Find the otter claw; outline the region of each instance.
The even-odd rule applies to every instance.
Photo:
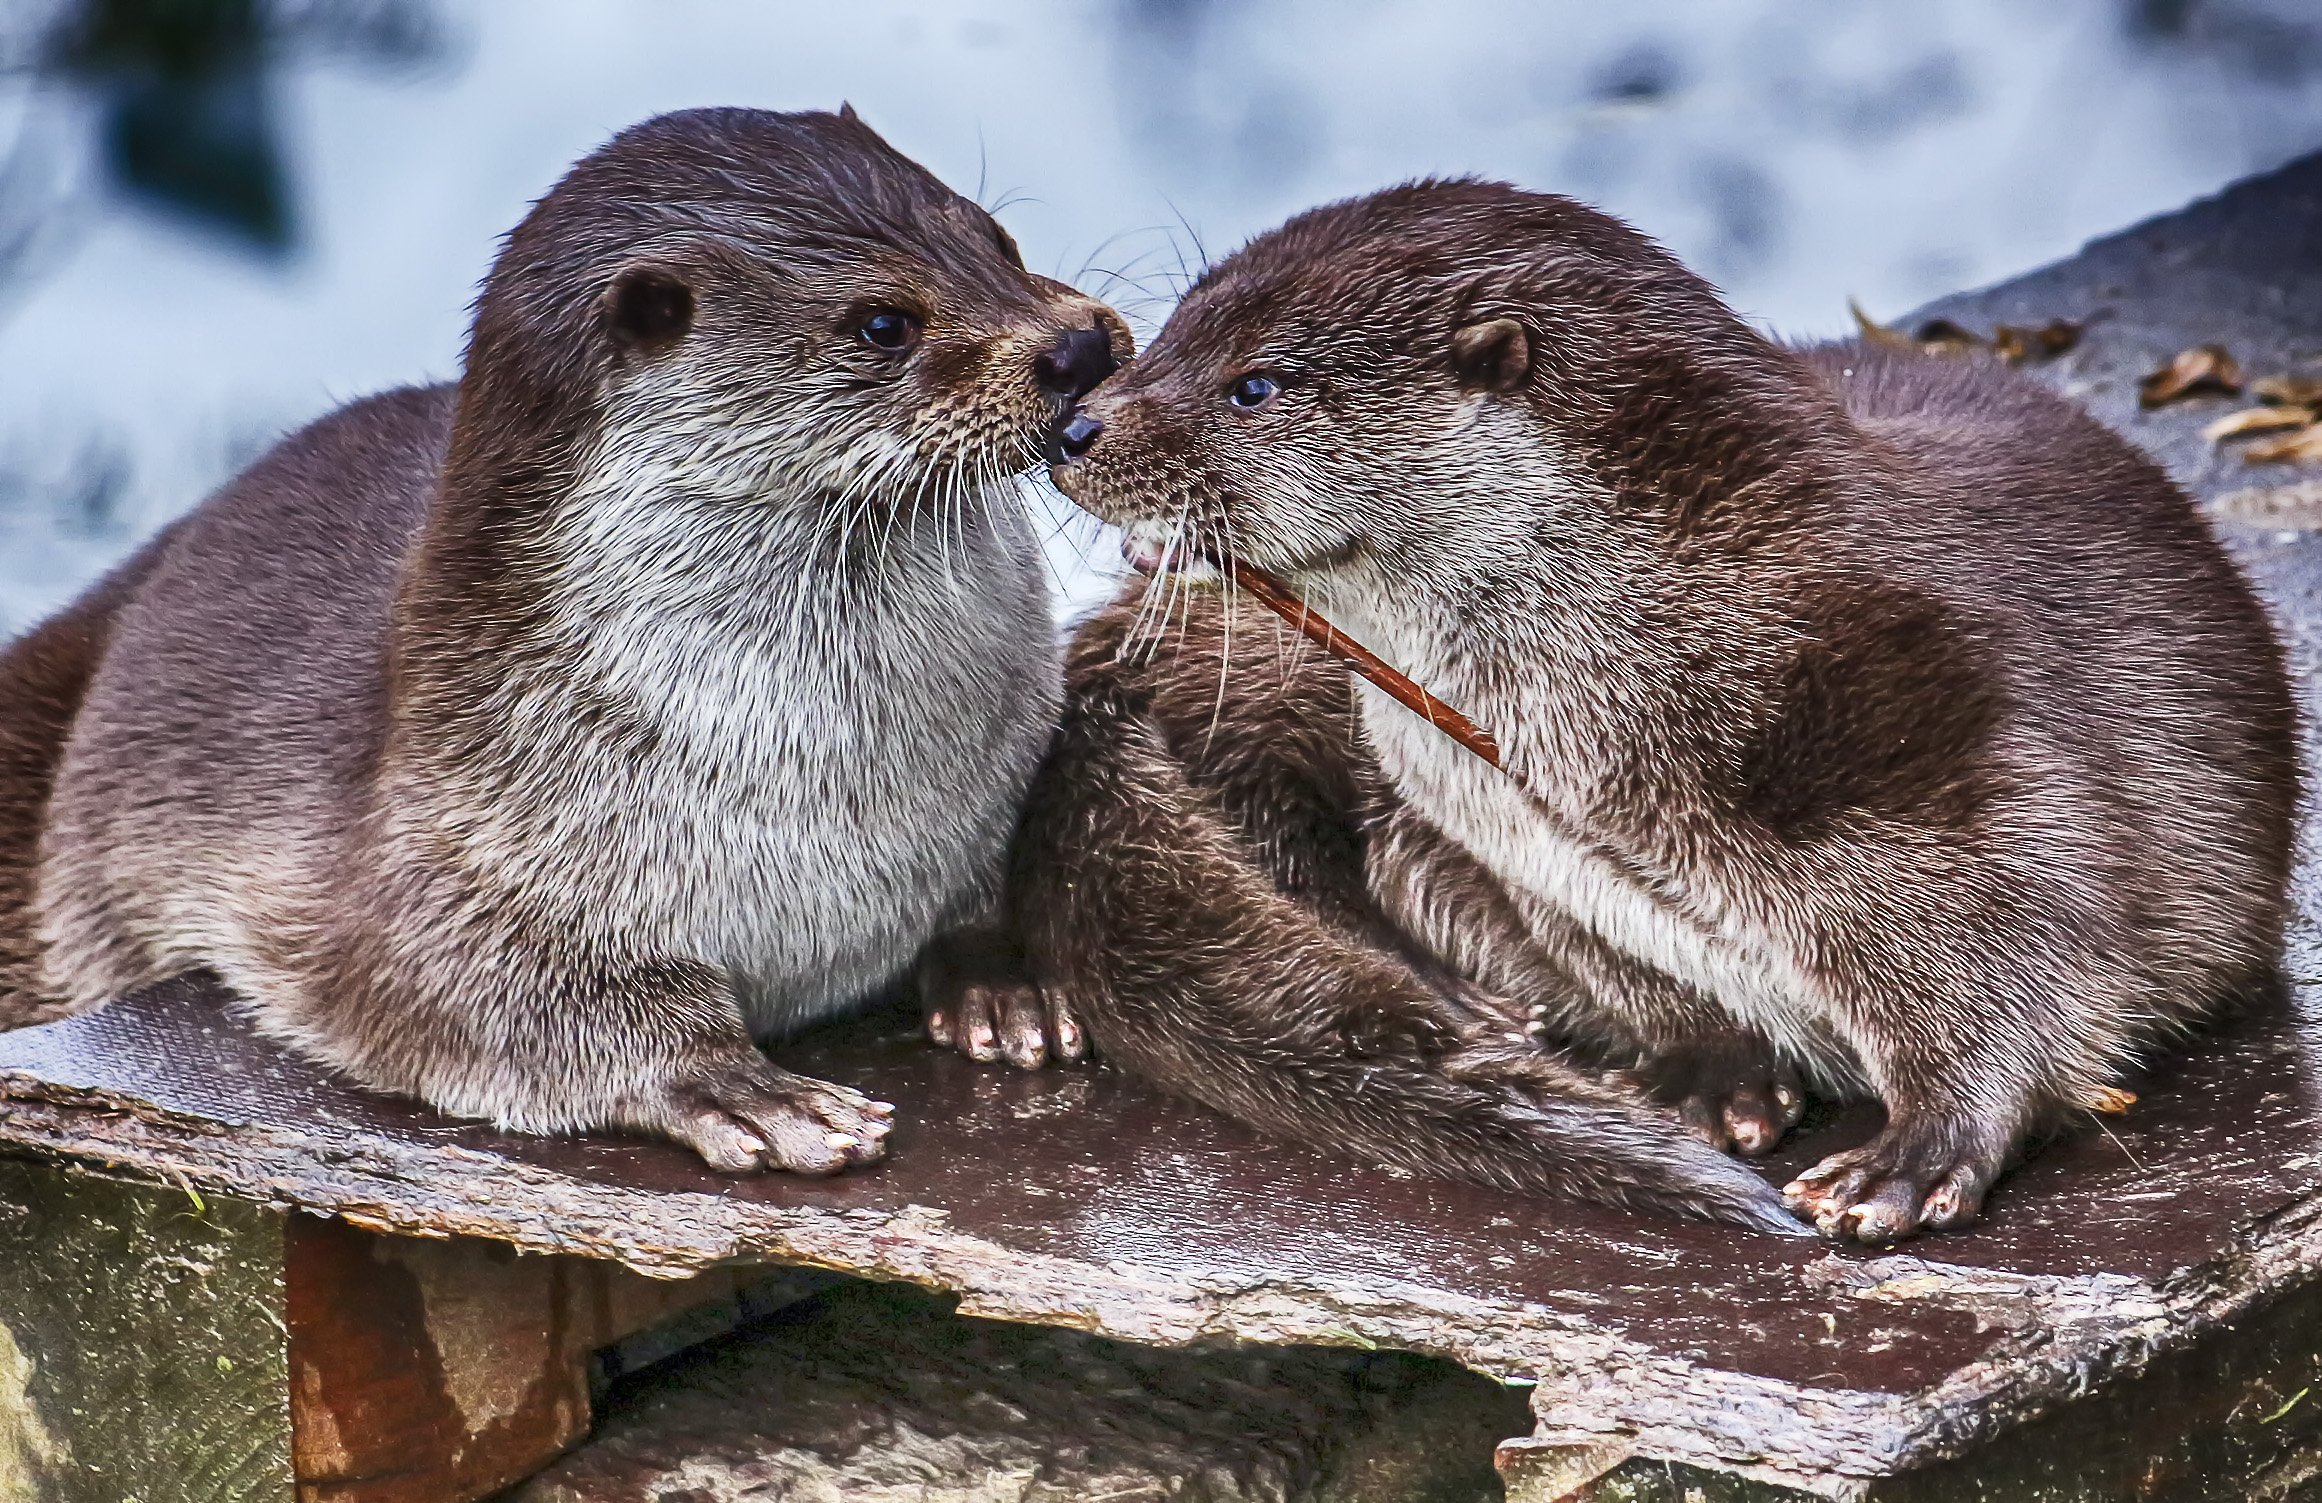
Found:
[[[2004,1153],[1959,1148],[1948,1123],[1931,1127],[1906,1123],[1890,1127],[1861,1148],[1829,1156],[1786,1186],[1782,1195],[1793,1211],[1826,1237],[1878,1246],[1890,1245],[1923,1230],[1943,1230],[1965,1225],[1980,1215],[1983,1197],[2004,1159]]]
[[[821,1176],[880,1159],[891,1123],[869,1112],[867,1099],[851,1089],[779,1071],[753,1049],[737,1048],[708,1057],[662,1086],[657,1098],[649,1097],[633,1123],[672,1137],[694,1150],[712,1169],[736,1174],[771,1168]]]
[[[979,1064],[1004,1060],[1020,1068],[1038,1069],[1052,1059],[1066,1062],[1087,1056],[1088,1038],[1059,996],[1024,981],[975,981],[960,986],[951,994],[956,1000],[956,1012],[931,1007],[926,1014],[929,1035],[937,1045],[954,1048]]]

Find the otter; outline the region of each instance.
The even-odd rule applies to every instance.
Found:
[[[1052,729],[1059,654],[1039,549],[1011,488],[1068,406],[1128,354],[1126,326],[1102,304],[1027,270],[1005,230],[854,117],[707,108],[639,123],[575,165],[509,234],[481,291],[458,384],[393,391],[348,405],[289,438],[0,662],[0,1008],[15,1023],[77,1011],[183,971],[214,972],[263,1031],[367,1084],[524,1132],[621,1129],[675,1139],[718,1170],[826,1173],[880,1157],[894,1108],[775,1067],[756,1046],[902,982],[923,947],[990,919],[1021,794]]]
[[[1598,1077],[1607,1060],[1564,1060],[1533,1047],[1527,1013],[1549,994],[1534,986],[1520,1003],[1420,945],[1374,889],[1373,872],[1393,795],[1361,732],[1346,673],[1243,602],[1195,596],[1163,605],[1170,584],[1136,585],[1077,629],[1066,657],[1066,707],[1054,746],[1036,778],[1012,854],[1008,898],[1030,970],[986,992],[1004,1034],[1012,1017],[1032,1032],[1046,1010],[1078,1018],[1103,1056],[1129,1073],[1285,1138],[1423,1174],[1451,1175],[1497,1188],[1608,1200],[1724,1221],[1772,1234],[1803,1234],[1766,1183],[1653,1110],[1626,1082]]]
[[[1999,366],[1843,345],[1787,348],[1756,332],[1672,256],[1625,224],[1567,199],[1476,181],[1426,181],[1302,214],[1206,272],[1141,358],[1088,397],[1060,433],[1055,482],[1151,562],[1239,558],[1283,576],[1319,611],[1499,739],[1503,773],[1365,683],[1352,691],[1389,799],[1365,815],[1367,894],[1401,936],[1467,980],[1537,1005],[1550,1042],[1659,1062],[1663,1097],[1692,1102],[1704,1134],[1762,1152],[1795,1120],[1793,1070],[1815,1091],[1876,1097],[1887,1122],[1865,1146],[1827,1157],[1785,1187],[1788,1205],[1825,1236],[1877,1244],[1969,1222],[2026,1139],[2098,1101],[2147,1052],[2276,975],[2298,787],[2293,700],[2269,620],[2186,497],[2146,456],[2075,407]],[[1231,936],[1235,891],[1155,879],[1180,947],[1108,960],[1088,949],[1104,926],[1029,921],[1036,975],[1161,1010],[1173,996],[1120,978],[1214,967],[1198,936]],[[1113,840],[1106,797],[1048,782],[1034,815],[1049,844],[1018,859],[1077,882]],[[1255,1011],[1310,1009],[1324,949],[1251,971]],[[1076,691],[1067,726],[1110,713]],[[1667,1166],[1637,1161],[1625,1172],[1658,1185]],[[1071,903],[1054,881],[1025,900]]]

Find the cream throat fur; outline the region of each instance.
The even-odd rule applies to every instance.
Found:
[[[1602,827],[1596,812],[1603,784],[1618,772],[1622,716],[1654,690],[1645,677],[1646,644],[1623,642],[1614,622],[1560,620],[1586,592],[1571,588],[1550,592],[1519,578],[1498,592],[1465,578],[1441,596],[1424,568],[1382,564],[1365,555],[1312,578],[1311,599],[1345,628],[1484,725],[1505,748],[1507,772],[1488,767],[1371,685],[1355,684],[1364,737],[1402,799],[1462,845],[1515,895],[1537,938],[1573,918],[1624,954],[1696,988],[1826,1083],[1853,1081],[1859,1067],[1832,1052],[1827,1035],[1804,1026],[1799,1004],[1816,993],[1812,982],[1783,961],[1785,949],[1722,893],[1659,862]]]
[[[914,489],[908,479],[852,494],[789,492],[813,474],[767,468],[760,449],[731,442],[707,457],[681,453],[648,419],[637,436],[609,431],[598,460],[553,521],[543,550],[550,618],[545,656],[516,664],[495,693],[555,756],[425,758],[457,781],[457,801],[418,800],[428,822],[457,821],[478,877],[547,893],[608,837],[657,857],[596,872],[565,920],[579,929],[613,913],[627,940],[715,958],[735,976],[754,1032],[776,1036],[898,982],[927,932],[989,919],[1007,832],[1055,706],[1058,647],[1026,628],[1048,610],[1036,539],[1010,477]],[[920,689],[948,713],[925,714]]]

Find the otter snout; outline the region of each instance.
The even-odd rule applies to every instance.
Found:
[[[1056,446],[1063,459],[1077,459],[1085,455],[1103,433],[1105,426],[1101,419],[1084,410],[1077,410],[1057,429]]]
[[[1034,377],[1043,390],[1069,403],[1077,401],[1118,369],[1109,332],[1099,325],[1067,331],[1049,348],[1034,358]]]

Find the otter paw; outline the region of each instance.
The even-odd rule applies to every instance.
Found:
[[[1778,1059],[1770,1045],[1757,1035],[1737,1029],[1697,1037],[1659,1051],[1631,1073],[1634,1080],[1650,1098],[1673,1109],[1687,1129],[1715,1148],[1753,1158],[1772,1152],[1802,1117],[1807,1100],[1796,1072]]]
[[[924,1006],[928,1036],[940,1047],[953,1048],[977,1062],[990,1063],[1004,1058],[1020,1068],[1037,1069],[1049,1060],[1075,1061],[1088,1054],[1088,1038],[1064,995],[1026,981],[966,982]]]
[[[1785,1187],[1782,1196],[1791,1209],[1826,1237],[1884,1247],[1922,1231],[1960,1227],[1974,1221],[2003,1160],[2001,1154],[1958,1149],[1954,1134],[1890,1127],[1868,1144],[1824,1159]]]
[[[664,1088],[662,1099],[640,1114],[643,1124],[695,1150],[712,1169],[737,1175],[769,1168],[807,1175],[828,1175],[882,1158],[895,1109],[849,1088],[781,1071],[751,1050],[717,1055],[680,1074]]]

